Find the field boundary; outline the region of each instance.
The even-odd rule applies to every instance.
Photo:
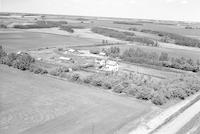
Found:
[[[159,129],[163,127],[165,125],[171,121],[176,117],[182,113],[187,109],[193,105],[198,101],[200,100],[200,94],[192,100],[187,104],[181,108],[176,112],[168,118],[160,125],[148,134],[153,134],[155,132]]]
[[[170,110],[161,112],[162,113],[157,113],[160,115],[155,116],[149,120],[145,122],[140,122],[140,124],[135,128],[137,129],[131,129],[133,130],[128,133],[131,134],[142,134],[140,133],[147,134],[153,134],[162,127],[166,124],[173,120],[175,118],[186,110],[191,106],[196,103],[196,102],[200,100],[200,93],[196,94],[198,95],[192,96],[194,97],[190,99],[192,100],[184,100],[186,101],[185,104],[178,103],[181,105],[180,108],[175,107],[176,111],[171,114],[169,114]],[[161,123],[158,124],[158,119],[159,119]],[[171,109],[174,108],[174,107],[171,107]],[[162,117],[163,116],[165,117]]]

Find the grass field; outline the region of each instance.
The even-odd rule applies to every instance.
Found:
[[[100,43],[101,42],[100,40],[85,38],[68,36],[52,34],[43,33],[33,32],[27,32],[23,31],[25,32],[9,32],[5,33],[1,32],[0,35],[0,43],[7,51],[12,52],[10,51],[15,51],[31,49],[45,47],[50,47],[55,46],[53,47],[60,46],[66,46],[70,47],[76,45],[92,45],[96,43]]]
[[[35,75],[29,72],[24,72],[2,65],[0,65],[0,105],[0,130],[1,134],[15,134],[13,133],[22,134],[53,134],[57,133],[62,134],[70,133],[77,134],[111,134],[117,131],[127,123],[140,117],[146,113],[151,111],[152,106],[147,103],[143,103],[132,98],[117,95],[109,93],[106,91],[72,83],[55,79],[40,75]]]

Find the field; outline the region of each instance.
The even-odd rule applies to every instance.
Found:
[[[53,34],[43,33],[35,32],[23,31],[19,30],[19,31],[1,32],[0,33],[0,44],[2,44],[5,48],[7,50],[10,52],[24,50],[39,48],[46,47],[52,47],[67,46],[69,47],[77,45],[92,45],[96,43],[100,43],[101,41],[95,39],[83,38],[79,37],[65,36]]]
[[[0,34],[0,50],[0,133],[5,134],[58,134],[70,133],[77,134],[109,134],[116,133],[130,122],[139,120],[154,110],[162,111],[199,91],[199,86],[198,75],[200,71],[200,48],[198,48],[200,39],[200,29],[186,29],[185,26],[195,26],[200,24],[183,22],[129,19],[117,18],[47,15],[42,20],[38,15],[31,17],[14,18],[7,16],[0,16],[0,26]],[[183,41],[187,37],[191,37],[186,44],[177,44],[176,40]],[[161,55],[167,54],[167,60],[160,60]],[[171,33],[162,35],[155,33],[155,31]],[[141,29],[154,30],[154,32],[142,32]],[[17,69],[23,69],[23,66],[29,66],[23,72]],[[170,37],[175,34],[179,34],[175,39]],[[194,124],[200,120],[198,114]],[[36,60],[28,63],[30,57]],[[50,27],[47,23],[56,24]],[[193,126],[187,125],[187,130]],[[4,54],[4,48],[7,53],[9,54]],[[192,44],[187,45],[191,40]],[[15,54],[20,51],[23,53]],[[137,52],[135,48],[139,48]]]
[[[0,95],[1,99],[0,122],[0,128],[1,134],[6,134],[21,133],[28,134],[39,133],[43,134],[68,133],[80,133],[84,134],[93,133],[106,133],[110,134],[115,132],[128,122],[136,119],[150,111],[151,105],[143,103],[134,99],[116,95],[102,90],[79,85],[65,81],[58,80],[39,75],[35,75],[29,72],[24,72],[1,65],[0,66]]]

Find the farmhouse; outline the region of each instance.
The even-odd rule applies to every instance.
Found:
[[[106,71],[110,71],[117,72],[119,70],[119,66],[117,62],[116,61],[108,60],[101,59],[97,58],[96,60],[95,58],[95,62],[99,69],[100,68],[102,69],[100,70]]]
[[[119,66],[117,62],[115,61],[108,60],[105,62],[105,66],[101,69],[105,71],[110,71],[117,72],[119,70]]]

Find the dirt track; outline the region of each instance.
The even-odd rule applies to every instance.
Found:
[[[44,76],[33,74],[29,72],[23,72],[6,66],[0,65],[0,130],[1,134],[22,134],[20,133],[29,134],[68,134],[72,133],[83,134],[88,134],[93,133],[98,134],[110,134],[115,132],[122,127],[128,122],[138,118],[142,115],[150,111],[150,107],[149,104],[143,104],[134,99],[126,97],[119,96],[100,89],[90,88],[86,86],[76,84],[65,81],[58,80]]]

